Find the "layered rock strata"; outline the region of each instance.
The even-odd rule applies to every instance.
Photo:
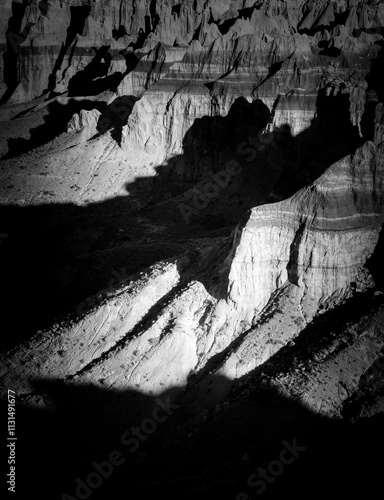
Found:
[[[227,255],[221,250],[221,259],[209,247],[200,254],[198,262],[188,264],[177,262],[151,269],[146,280],[154,295],[147,293],[147,285],[135,280],[121,294],[112,297],[71,327],[64,326],[52,338],[52,331],[42,334],[4,360],[3,376],[8,384],[26,385],[22,391],[28,391],[27,377],[70,378],[75,380],[102,381],[103,386],[120,389],[139,386],[144,391],[158,391],[162,388],[185,385],[190,374],[203,369],[211,358],[224,352],[234,339],[240,339],[240,345],[231,351],[218,373],[232,379],[244,375],[260,365],[299,333],[321,307],[344,298],[359,271],[374,252],[383,222],[383,146],[367,143],[353,154],[334,164],[315,182],[288,200],[254,209],[235,230],[231,247]],[[276,297],[284,312],[275,312],[268,319],[268,303]],[[33,352],[32,360],[26,361],[26,352]],[[159,369],[166,363],[166,372]]]

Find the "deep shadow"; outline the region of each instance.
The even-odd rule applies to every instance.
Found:
[[[219,20],[215,21],[213,18],[212,11],[210,17],[209,24],[216,24],[220,32],[223,36],[227,34],[232,26],[234,26],[237,20],[241,19],[250,20],[254,11],[261,9],[261,4],[256,4],[252,6],[244,8],[238,10],[238,17],[229,18],[225,20]]]
[[[308,499],[308,490],[316,486],[316,497],[325,498],[332,491],[332,496],[364,494],[370,496],[379,485],[381,461],[383,416],[380,414],[352,425],[320,416],[306,409],[299,403],[279,395],[273,388],[256,383],[253,389],[244,393],[220,413],[198,406],[174,389],[154,397],[132,389],[118,392],[90,384],[78,385],[61,381],[35,380],[34,408],[28,407],[18,397],[17,413],[17,486],[18,498],[26,494],[49,500],[75,498],[76,478],[94,485],[89,475],[96,472],[96,466],[109,460],[111,452],[120,452],[124,462],[114,467],[109,477],[95,482],[102,485],[91,489],[92,497],[99,500],[126,498],[127,490],[131,498],[151,499],[164,497],[176,500],[209,499],[232,500],[244,491],[252,498],[257,498],[256,490],[249,481],[250,476],[262,468],[268,468],[286,446],[295,444],[301,448],[298,455],[267,487],[263,497],[279,499],[283,495]],[[132,433],[132,426],[139,429],[138,446],[121,443],[122,436]],[[159,406],[159,398],[171,410],[156,413],[165,421],[153,424],[153,409]],[[46,402],[53,410],[39,409],[38,402],[42,396]],[[154,432],[148,433],[141,431],[143,425]],[[6,404],[3,400],[2,409],[6,413]]]
[[[336,58],[340,56],[342,51],[341,49],[334,46],[334,42],[333,40],[325,41],[326,40],[318,42],[318,46],[321,50],[322,49],[319,53],[320,56],[327,56],[331,57]]]
[[[384,62],[384,42],[381,40],[374,43],[380,47],[378,55],[372,62],[370,71],[366,77],[366,80],[368,85],[365,111],[362,118],[362,122],[361,126],[363,135],[366,140],[372,140],[374,136],[374,122],[375,110],[378,103],[384,101],[384,94],[383,90],[384,86],[384,79],[382,69]],[[377,30],[383,32],[383,28]]]
[[[56,75],[61,67],[65,57],[67,54],[71,59],[76,49],[75,39],[78,34],[82,35],[84,31],[88,15],[91,13],[91,6],[87,5],[82,6],[70,6],[70,12],[71,16],[70,23],[68,27],[66,40],[61,49],[52,72],[48,80],[48,90],[53,91],[56,86]]]
[[[341,140],[349,140],[353,144],[359,144],[360,140],[357,127],[352,124],[349,111],[350,105],[350,95],[347,93],[342,93],[343,87],[342,85],[337,94],[332,94],[332,87],[325,87],[319,91],[316,104],[317,112],[316,131],[325,142],[329,144],[337,142]]]
[[[306,232],[306,223],[302,223],[296,232],[295,236],[290,246],[290,250],[289,261],[287,267],[287,271],[288,281],[293,284],[299,286],[300,270],[300,266],[299,253],[301,245],[302,239]]]
[[[150,0],[149,5],[150,14],[151,18],[151,31],[155,32],[157,27],[161,21],[160,16],[157,11],[157,4],[156,0]],[[138,42],[139,44],[139,39]]]
[[[122,80],[125,73],[118,72],[108,75],[108,69],[111,63],[112,57],[109,46],[103,46],[96,50],[95,56],[89,64],[82,71],[78,71],[70,80],[68,84],[68,96],[92,96],[100,94],[105,91],[110,90],[115,91]]]
[[[250,20],[255,9],[256,10],[260,10],[260,9],[262,6],[262,2],[258,3],[260,4],[255,3],[253,6],[245,8],[239,10],[239,18],[244,18],[242,19]]]
[[[134,105],[138,98],[134,96],[123,96],[117,98],[110,104],[106,107],[99,119],[97,124],[97,128],[99,135],[105,134],[106,132],[111,131],[111,135],[116,142],[120,145],[121,141],[123,127],[127,124],[128,119],[132,111]]]
[[[333,21],[326,25],[314,23],[315,27],[309,29],[305,28],[303,29],[299,27],[298,32],[300,34],[306,34],[311,37],[315,36],[316,34],[325,30],[331,32],[336,26],[340,25],[344,25],[348,18],[350,12],[347,8],[344,12],[335,12]],[[312,8],[308,3],[307,10],[308,11]],[[303,21],[305,18],[303,16]]]
[[[368,90],[373,89],[376,93],[380,102],[384,102],[384,89],[383,91],[384,83],[384,78],[382,68],[384,61],[384,49],[383,51],[384,43],[383,39],[375,42],[375,45],[378,45],[380,48],[378,55],[372,62],[371,68],[369,73],[366,78],[368,85]],[[382,33],[384,32],[384,27],[377,30]]]
[[[384,225],[381,230],[379,238],[378,243],[372,256],[368,261],[367,266],[374,280],[377,287],[378,288],[384,291],[384,263],[383,259],[384,251]]]
[[[20,44],[27,38],[31,24],[21,32],[21,25],[24,13],[28,2],[25,0],[22,3],[13,1],[12,4],[12,15],[8,22],[8,26],[6,32],[6,37],[7,49],[3,54],[3,62],[4,66],[3,75],[3,80],[7,87],[7,89],[0,100],[0,105],[5,104],[12,95],[18,84],[18,74],[17,67],[18,55],[20,51]]]

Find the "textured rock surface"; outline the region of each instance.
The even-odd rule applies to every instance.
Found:
[[[138,385],[144,390],[160,391],[162,387],[186,384],[189,373],[203,369],[210,358],[222,352],[237,337],[245,334],[241,344],[217,372],[231,379],[244,375],[264,362],[299,332],[313,317],[320,307],[345,297],[359,271],[373,254],[384,219],[384,165],[382,148],[368,142],[354,153],[333,165],[315,182],[288,200],[254,209],[235,230],[231,248],[220,269],[209,254],[204,258],[204,251],[195,265],[189,264],[188,274],[201,277],[182,283],[177,263],[163,269],[159,279],[151,272],[150,287],[155,293],[124,291],[124,300],[131,308],[126,311],[120,300],[112,298],[84,320],[51,339],[51,333],[44,334],[48,341],[37,340],[39,347],[29,344],[12,359],[4,363],[4,376],[9,375],[8,385],[19,383],[26,371],[40,377],[60,378],[69,376],[93,381],[102,380],[103,386],[122,389]],[[285,313],[269,320],[260,315],[276,291],[280,301],[285,304]],[[292,316],[291,325],[286,321],[284,334],[275,324],[290,312]],[[26,367],[24,350],[33,350],[36,361]],[[153,307],[157,312],[143,323],[143,319]],[[90,329],[95,333],[84,343],[84,334]],[[167,365],[165,373],[159,367]],[[137,281],[134,287],[143,288]],[[125,365],[123,372],[118,368]]]
[[[242,0],[73,1],[4,1],[0,4],[1,70],[0,252],[5,314],[18,322],[13,334],[4,338],[0,355],[1,396],[10,388],[17,392],[21,424],[32,422],[38,436],[48,436],[43,447],[26,435],[24,447],[43,451],[34,462],[53,456],[46,473],[52,483],[39,497],[63,500],[63,491],[74,493],[79,473],[85,478],[95,460],[104,460],[114,448],[128,445],[122,438],[131,425],[144,425],[161,407],[167,416],[137,453],[126,454],[126,464],[107,486],[94,491],[95,499],[119,498],[133,475],[131,498],[209,499],[250,500],[256,493],[251,474],[278,458],[283,440],[298,438],[315,446],[304,466],[271,487],[271,499],[293,492],[300,499],[299,485],[322,483],[324,462],[358,477],[359,467],[374,476],[375,463],[352,462],[351,456],[371,457],[378,439],[368,439],[382,423],[383,402],[382,349],[384,342],[383,301],[384,148],[383,39],[384,10],[382,1],[295,0],[291,2]],[[348,495],[342,475],[334,496]],[[178,402],[174,413],[164,409],[164,400]],[[321,439],[337,447],[331,458]],[[34,475],[23,464],[27,485]],[[370,496],[361,478],[362,496]],[[309,491],[302,485],[303,499]]]

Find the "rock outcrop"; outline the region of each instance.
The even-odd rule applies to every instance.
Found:
[[[231,379],[243,376],[264,362],[299,333],[321,308],[345,298],[358,274],[375,250],[384,218],[384,174],[383,147],[368,142],[354,153],[333,165],[314,183],[287,200],[253,209],[235,230],[228,255],[212,261],[212,249],[201,253],[197,262],[186,265],[184,261],[153,268],[146,279],[153,294],[139,281],[134,281],[122,295],[108,297],[106,304],[97,304],[96,310],[71,327],[64,327],[52,343],[52,332],[47,332],[18,351],[15,356],[3,361],[3,375],[9,385],[20,385],[26,373],[45,378],[69,378],[94,381],[101,380],[104,387],[124,389],[138,385],[144,390],[158,392],[163,388],[186,384],[190,374],[204,369],[211,358],[224,352],[234,339],[242,338],[241,343],[226,360],[219,373]],[[285,310],[266,319],[271,300],[277,300]],[[26,354],[33,351],[33,359],[26,363]],[[284,317],[284,332],[278,325]],[[159,368],[165,363],[168,369],[164,372]],[[92,332],[88,340],[84,332]],[[185,272],[192,278],[185,279]]]
[[[301,417],[305,422],[303,440],[309,428],[337,430],[335,419],[352,426],[379,417],[383,410],[382,349],[384,342],[383,298],[384,156],[383,32],[384,12],[382,1],[295,0],[291,2],[242,0],[65,1],[2,1],[0,7],[1,79],[0,244],[5,313],[19,322],[13,337],[5,338],[0,353],[1,396],[11,387],[17,394],[21,412],[38,426],[40,412],[53,411],[65,428],[68,415],[62,408],[81,399],[84,437],[74,424],[65,448],[78,439],[83,445],[73,467],[83,470],[112,443],[110,417],[123,437],[122,420],[147,419],[146,412],[162,408],[168,419],[148,448],[153,460],[164,464],[158,471],[143,452],[131,459],[142,483],[139,494],[152,499],[160,484],[170,498],[214,498],[248,500],[252,496],[242,492],[240,477],[249,461],[263,468],[270,459],[269,447],[288,428],[277,421],[277,432],[263,411],[291,415],[293,432],[300,434]],[[217,437],[216,431],[231,436],[230,454],[217,451],[212,465],[207,453]],[[56,476],[46,498],[64,498]],[[185,479],[185,468],[202,459],[203,467]],[[249,434],[263,443],[258,453],[250,443]],[[232,432],[231,425],[239,421],[244,428]],[[106,497],[117,498],[112,485]],[[20,292],[25,303],[20,315]],[[185,456],[195,445],[196,455]]]

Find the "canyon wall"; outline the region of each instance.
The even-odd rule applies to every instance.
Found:
[[[108,89],[116,90],[117,95],[133,95],[140,98],[150,88],[145,97],[146,109],[151,115],[151,122],[139,125],[150,133],[164,128],[169,132],[163,137],[154,136],[148,145],[145,137],[138,137],[141,147],[161,148],[164,157],[181,152],[184,135],[195,119],[226,114],[237,97],[243,96],[248,99],[259,98],[270,108],[270,126],[289,125],[294,136],[308,128],[316,115],[321,113],[318,91],[325,88],[333,105],[346,101],[352,124],[359,128],[365,106],[367,86],[364,77],[370,72],[370,61],[377,56],[384,11],[380,3],[318,1],[270,2],[234,1],[230,2],[204,1],[104,2],[70,1],[41,2],[35,0],[28,2],[2,2],[3,24],[1,47],[4,55],[3,79],[1,86],[8,102],[21,103],[41,96],[62,94],[95,96]],[[344,135],[336,125],[331,131],[317,130],[318,142],[332,134]],[[141,119],[148,122],[150,117],[142,114]],[[128,122],[128,143],[130,138]]]
[[[259,366],[300,333],[322,307],[330,307],[345,299],[358,275],[374,252],[384,220],[384,177],[383,146],[367,142],[354,153],[335,163],[316,181],[287,200],[253,209],[237,227],[227,245],[204,247],[194,259],[188,257],[170,264],[157,265],[141,278],[134,280],[118,295],[113,295],[70,327],[63,325],[56,331],[47,331],[17,350],[15,355],[2,360],[3,376],[8,385],[16,385],[28,392],[30,378],[67,378],[78,381],[99,381],[105,387],[122,389],[139,385],[143,391],[159,392],[165,388],[186,385],[190,374],[204,369],[211,358],[228,353],[217,373],[232,379],[241,377]],[[240,345],[225,351],[236,338]],[[159,369],[166,364],[167,370]]]
[[[128,487],[132,498],[198,499],[250,500],[256,471],[271,469],[285,441],[307,446],[306,455],[268,487],[272,498],[309,492],[315,483],[321,497],[346,495],[346,476],[356,497],[355,479],[360,477],[362,497],[369,497],[367,479],[382,474],[375,456],[382,450],[384,310],[384,110],[383,49],[384,3],[379,0],[0,0],[0,260],[2,317],[14,326],[3,333],[0,349],[0,394],[10,404],[9,389],[16,396],[18,475],[30,495],[48,499],[86,496],[88,485],[95,499],[118,498]],[[125,465],[99,489],[96,471],[105,471],[117,447],[124,454]],[[333,467],[341,486],[336,490],[329,470]]]

